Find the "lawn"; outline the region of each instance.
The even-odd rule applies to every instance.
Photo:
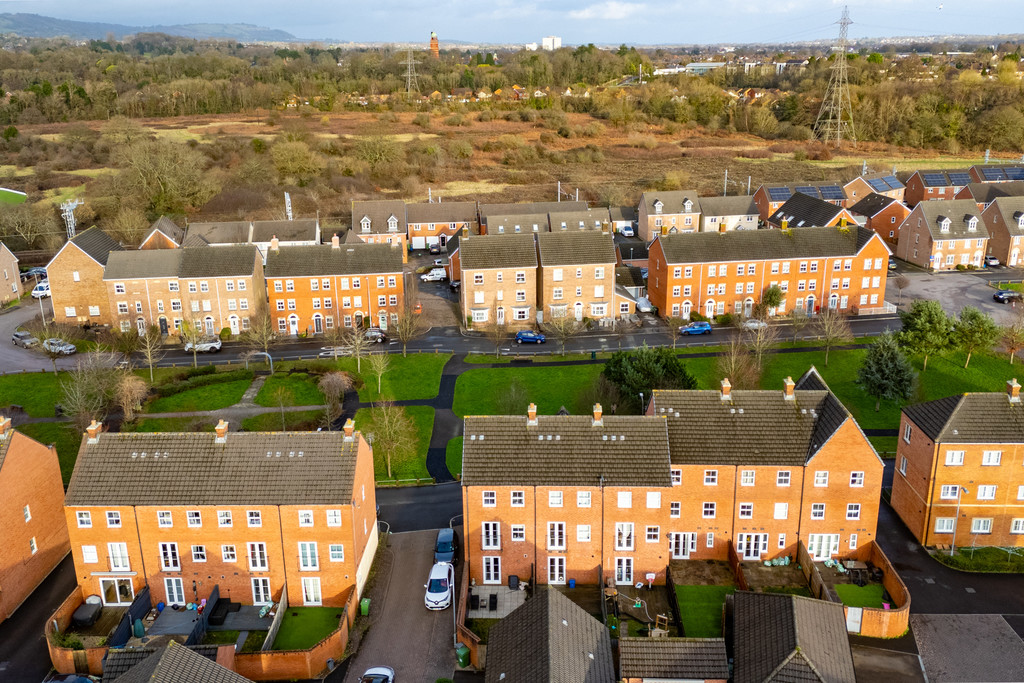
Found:
[[[34,417],[54,417],[54,406],[60,399],[61,393],[60,380],[66,377],[66,372],[56,376],[51,372],[35,372],[0,376],[0,406],[19,405],[23,407],[28,415]]]
[[[276,374],[267,378],[254,400],[257,405],[271,407],[278,406],[278,393],[281,392],[285,398],[285,406],[324,405],[324,397],[317,386],[318,377],[304,373],[291,373],[289,374]]]
[[[896,453],[898,438],[897,436],[886,436],[882,437],[867,437],[881,457],[886,458],[894,458]]]
[[[290,607],[285,614],[281,625],[272,647],[273,650],[305,650],[312,647],[339,628],[340,620],[343,614],[343,607]]]
[[[17,427],[18,430],[44,444],[48,445],[52,443],[56,446],[62,476],[65,486],[70,481],[81,442],[81,435],[68,423],[29,423]]]
[[[682,585],[675,587],[677,600],[684,629],[684,637],[718,638],[722,636],[722,610],[726,596],[735,592],[735,586]]]
[[[563,404],[573,414],[588,413],[593,406],[587,405],[586,391],[604,368],[602,364],[572,366],[491,368],[470,370],[460,375],[457,381],[453,410],[458,416],[503,414],[504,399],[508,394],[515,378],[523,388],[526,400],[537,404],[539,414],[555,414]]]
[[[520,351],[524,352],[523,357],[531,358],[533,363],[557,362],[562,361],[585,360],[591,359],[591,353],[570,353],[564,356],[556,354],[550,355],[530,355],[527,348],[519,347]],[[509,364],[517,356],[511,355],[503,355],[497,358],[493,354],[475,354],[467,355],[465,362],[471,364]],[[612,352],[598,352],[595,357],[600,360],[606,360],[611,357]]]
[[[27,197],[25,193],[0,187],[0,203],[7,204],[20,204],[25,203]]]
[[[834,588],[839,597],[844,604],[851,607],[868,607],[882,609],[884,587],[880,584],[871,583],[861,587],[854,584],[836,584]]]
[[[260,652],[268,634],[266,631],[251,631],[247,637],[240,651],[244,653],[255,652]]]
[[[809,589],[803,586],[772,586],[763,588],[762,592],[766,593],[794,595],[805,597],[813,597]]]
[[[240,632],[236,630],[227,630],[225,631],[207,631],[202,640],[202,644],[207,645],[220,645],[229,644],[234,645],[239,637]]]
[[[1020,549],[1016,549],[1011,553],[1001,547],[979,547],[975,548],[957,549],[954,556],[950,557],[948,552],[937,552],[931,556],[941,563],[960,570],[979,572],[1024,573],[1024,555],[1020,554]]]
[[[483,618],[468,618],[465,624],[473,633],[479,636],[481,644],[488,644],[489,630],[500,621],[499,619]]]
[[[455,437],[449,441],[446,447],[446,464],[447,468],[452,475],[457,478],[461,478],[462,468],[463,446],[463,436]]]
[[[324,410],[308,410],[310,411],[284,412],[285,431],[293,431],[314,430],[321,425],[321,420],[324,416]],[[241,424],[241,430],[255,432],[282,431],[281,413],[277,411],[252,416],[244,419]]]
[[[396,458],[392,463],[392,480],[429,478],[425,463],[434,421],[434,409],[423,406],[411,406],[404,409],[413,422],[416,436],[416,444],[412,451],[403,458]],[[370,408],[364,408],[357,411],[355,418],[356,427],[365,436],[375,431]],[[386,465],[379,451],[375,450],[374,457],[375,478],[379,481],[388,479]]]
[[[365,386],[359,390],[359,398],[365,402],[379,400],[383,398],[398,400],[427,399],[437,396],[443,367],[450,357],[450,354],[411,354],[404,358],[399,354],[390,354],[390,368],[382,377],[380,394],[377,390],[377,378],[371,373],[369,363],[364,356],[361,363],[362,373],[356,373],[356,362],[352,358],[339,358],[339,367],[355,376],[360,376]]]
[[[240,401],[245,392],[251,384],[251,380],[243,379],[198,387],[165,397],[156,399],[146,407],[145,413],[210,411],[228,407]]]

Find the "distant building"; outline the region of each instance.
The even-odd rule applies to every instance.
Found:
[[[726,62],[693,62],[685,66],[685,72],[694,75],[704,75],[713,70],[726,66]]]
[[[547,36],[542,38],[542,49],[549,51],[558,50],[562,45],[562,39],[557,36]]]
[[[524,45],[524,49],[527,51],[537,51],[539,45],[535,42],[532,43],[528,43]]]
[[[435,58],[439,58],[439,43],[438,38],[436,32],[431,32],[430,44],[430,48],[431,56]]]
[[[23,292],[18,264],[19,260],[13,252],[4,244],[0,242],[0,288],[0,304],[20,298]]]

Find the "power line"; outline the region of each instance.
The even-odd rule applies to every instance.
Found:
[[[414,90],[418,92],[417,74],[414,66],[420,62],[413,59],[413,54],[411,48],[407,52],[407,59],[402,64],[406,66],[406,76],[407,96],[410,96]]]
[[[835,62],[832,67],[830,79],[814,129],[817,137],[826,143],[834,142],[836,148],[839,147],[844,135],[856,145],[856,140],[848,79],[847,53],[848,49],[848,28],[851,23],[848,7],[844,6],[842,17],[839,22],[840,30]]]

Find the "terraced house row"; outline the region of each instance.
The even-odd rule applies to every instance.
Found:
[[[599,577],[624,585],[649,580],[662,584],[668,564],[674,560],[727,559],[730,545],[741,560],[760,560],[794,554],[801,540],[815,560],[841,556],[874,539],[884,465],[851,415],[812,367],[797,383],[788,378],[777,391],[732,391],[727,379],[719,391],[655,391],[643,416],[605,415],[597,404],[592,415],[538,415],[532,405],[526,415],[465,418],[462,477],[466,559],[472,579],[484,584],[505,584],[511,575],[537,583],[597,583]]]

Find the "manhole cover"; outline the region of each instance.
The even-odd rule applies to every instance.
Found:
[[[970,587],[965,587],[965,591],[970,594],[972,594],[976,593],[976,590],[974,588]]]
[[[932,578],[926,578],[925,581],[928,584],[934,584],[935,582],[936,581]]]

